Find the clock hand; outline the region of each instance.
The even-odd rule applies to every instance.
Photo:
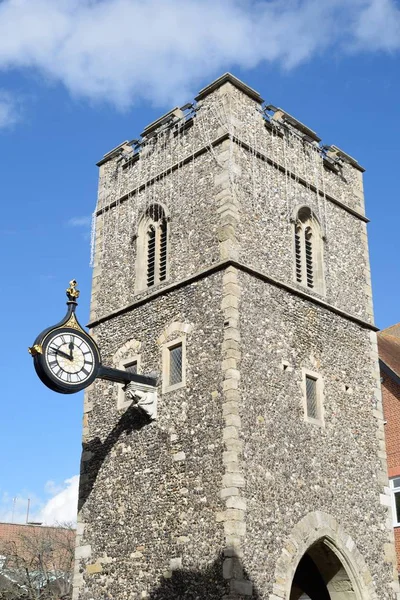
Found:
[[[56,348],[52,347],[49,348],[55,352],[55,353],[60,355],[68,359],[68,360],[72,360],[70,356],[66,353]]]
[[[69,345],[70,354],[69,356],[70,360],[73,360],[73,354],[74,344],[72,340]]]

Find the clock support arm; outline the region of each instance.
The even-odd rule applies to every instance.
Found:
[[[133,402],[132,404],[145,413],[150,420],[155,420],[157,417],[157,392],[156,388],[157,382],[156,378],[107,367],[100,365],[97,377],[103,379],[123,384],[125,384],[125,397]]]
[[[157,379],[153,377],[138,374],[103,366],[104,365],[100,365],[97,375],[98,378],[107,380],[123,384],[127,384],[131,382],[136,382],[136,383],[155,388],[157,384]]]

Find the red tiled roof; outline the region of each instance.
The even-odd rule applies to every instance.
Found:
[[[378,349],[379,357],[396,375],[400,377],[400,322],[378,333]]]
[[[52,564],[54,568],[65,568],[70,560],[71,552],[74,547],[75,533],[74,529],[25,524],[0,523],[0,555],[10,556],[14,553],[25,560],[29,560],[34,549],[45,548],[45,553],[48,559]]]

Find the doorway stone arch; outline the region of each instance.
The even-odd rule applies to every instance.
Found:
[[[320,511],[316,511],[308,514],[295,526],[286,541],[276,565],[273,590],[268,600],[305,600],[309,598],[323,600],[323,594],[326,589],[326,599],[337,600],[377,600],[372,578],[365,562],[352,539],[343,529],[335,519],[328,514]],[[315,574],[316,585],[319,591],[302,589],[302,582],[305,574]]]

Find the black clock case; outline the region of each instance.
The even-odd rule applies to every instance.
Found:
[[[57,324],[47,328],[38,335],[34,342],[34,346],[37,345],[41,347],[41,352],[37,352],[33,357],[34,367],[39,378],[45,385],[54,391],[64,394],[70,394],[75,393],[89,386],[95,379],[98,375],[101,359],[99,349],[94,341],[84,330],[77,321],[75,314],[76,302],[71,301],[67,303],[68,305],[68,310],[64,318]],[[50,334],[56,332],[61,335],[67,334],[79,335],[84,338],[86,343],[89,345],[93,352],[95,362],[92,374],[84,382],[74,383],[64,383],[54,376],[47,364],[45,357],[47,346],[49,342]],[[64,326],[71,320],[72,314],[79,328]]]

